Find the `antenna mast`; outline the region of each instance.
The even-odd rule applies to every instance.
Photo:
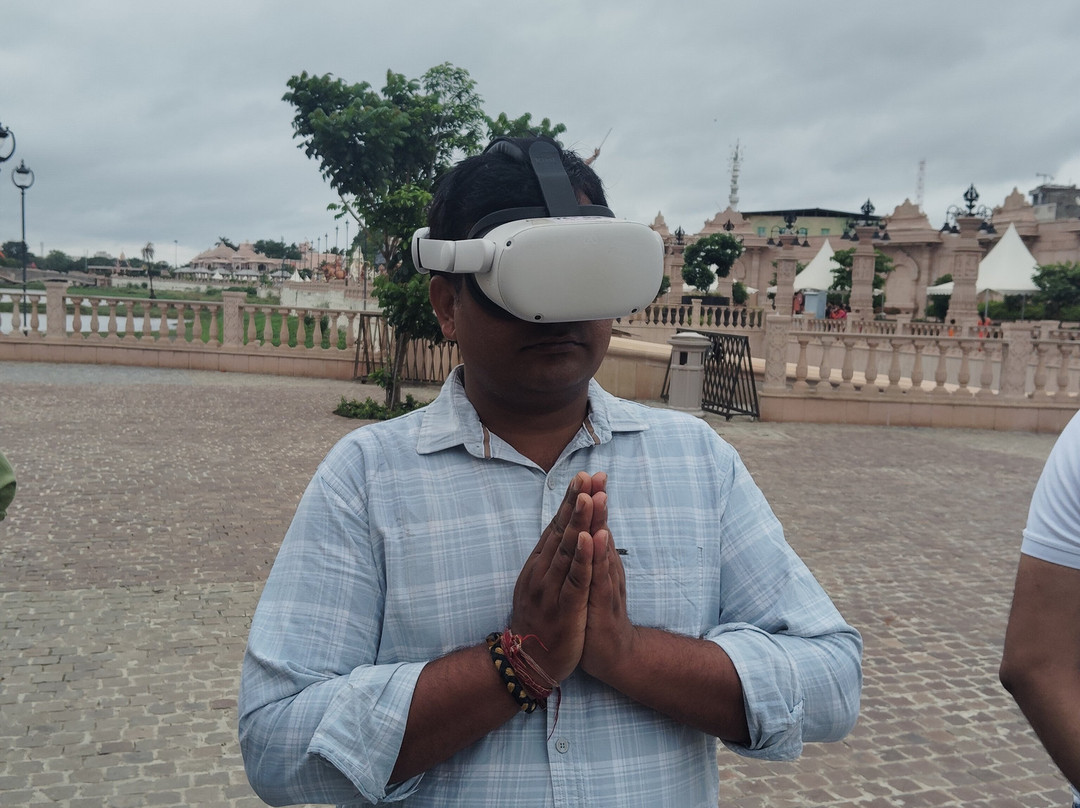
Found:
[[[923,207],[924,197],[926,160],[924,158],[919,161],[917,175],[916,198],[916,203],[921,212]]]
[[[741,157],[739,140],[738,139],[732,152],[731,163],[731,173],[729,202],[730,206],[733,210],[737,210],[738,202],[738,187]]]

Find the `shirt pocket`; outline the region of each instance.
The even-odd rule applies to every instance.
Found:
[[[704,549],[696,543],[674,543],[660,544],[654,541],[625,546],[626,553],[620,555],[626,575],[627,609],[629,619],[636,625],[658,628],[690,636],[701,636],[712,623],[705,614],[704,579]]]

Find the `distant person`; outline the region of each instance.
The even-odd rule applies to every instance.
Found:
[[[252,621],[239,698],[241,748],[251,785],[270,804],[399,802],[403,806],[573,806],[633,808],[717,806],[717,739],[739,754],[769,760],[795,758],[806,741],[839,740],[857,717],[861,682],[861,641],[784,539],[782,528],[735,451],[700,419],[615,398],[593,381],[612,335],[612,278],[637,291],[632,307],[650,302],[662,271],[662,245],[647,228],[611,218],[599,178],[581,159],[546,138],[497,139],[481,154],[464,160],[438,181],[425,228],[413,237],[418,266],[431,273],[430,299],[445,338],[456,341],[462,358],[432,403],[399,418],[358,428],[339,442],[319,467],[298,506]]]
[[[950,338],[956,336],[956,323],[955,319],[950,319],[948,326],[947,334]]]
[[[1073,787],[1073,805],[1080,808],[1080,719],[1080,413],[1075,414],[1061,433],[1041,473],[1029,509],[1000,670],[1001,682],[1013,696],[1050,755]]]
[[[802,314],[804,311],[804,294],[800,291],[795,293],[793,297],[792,310],[794,315]]]

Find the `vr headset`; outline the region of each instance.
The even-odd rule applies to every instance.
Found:
[[[663,244],[661,236],[644,224],[617,219],[607,207],[579,204],[554,144],[539,139],[530,146],[528,157],[512,142],[500,139],[492,143],[487,151],[503,151],[531,163],[544,195],[545,206],[504,209],[482,218],[462,241],[429,239],[427,227],[417,230],[412,239],[412,261],[421,274],[433,271],[466,275],[474,291],[516,318],[532,322],[559,322],[612,319],[628,315],[650,304],[658,292],[663,272]]]

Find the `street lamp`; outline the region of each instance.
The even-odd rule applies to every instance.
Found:
[[[861,206],[862,217],[851,220],[841,237],[842,240],[847,240],[858,243],[859,239],[857,228],[862,227],[871,227],[876,225],[877,230],[873,235],[873,239],[884,241],[891,240],[886,228],[886,223],[874,215],[875,207],[869,199]]]
[[[14,134],[10,129],[5,127],[0,122],[0,163],[5,162],[13,156],[16,147],[16,143]]]
[[[27,305],[27,251],[25,220],[25,191],[33,185],[35,177],[33,171],[25,166],[25,161],[20,161],[20,165],[12,173],[12,180],[15,186],[20,189],[21,211],[21,244],[20,249],[22,260],[22,323],[24,336],[28,334]]]
[[[805,236],[800,245],[798,232],[794,229],[794,224],[797,219],[796,214],[789,212],[784,214],[785,227],[773,226],[770,230],[770,234],[766,243],[769,246],[783,246],[783,236],[792,234],[791,246],[795,246],[810,247],[809,243]],[[776,235],[774,240],[774,231]]]
[[[978,228],[978,233],[989,236],[998,233],[991,222],[992,212],[985,206],[977,205],[979,194],[972,183],[963,195],[966,210],[956,205],[952,205],[947,209],[945,222],[939,232],[955,235],[959,234],[960,230],[957,224],[957,217],[977,217],[983,220]]]

